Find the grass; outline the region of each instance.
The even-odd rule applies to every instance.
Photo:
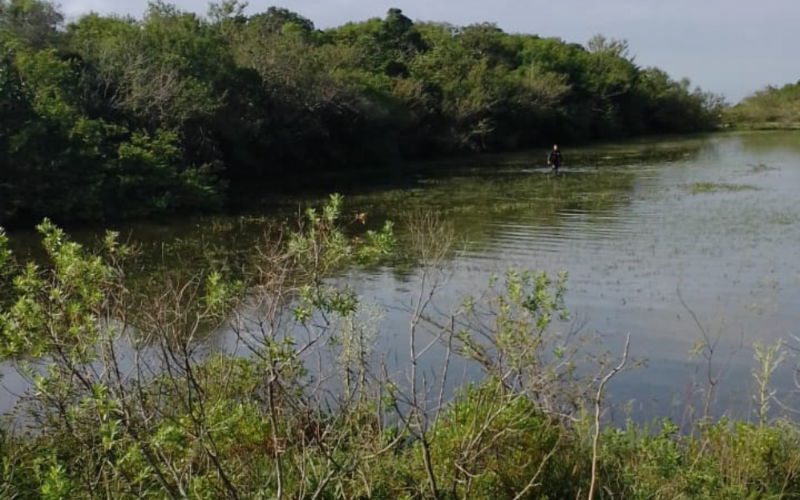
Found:
[[[703,182],[695,182],[685,186],[687,190],[694,194],[704,193],[725,192],[734,192],[752,190],[759,190],[760,188],[751,184],[718,183],[705,181]]]

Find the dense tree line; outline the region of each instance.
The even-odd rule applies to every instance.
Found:
[[[725,115],[725,121],[736,126],[759,128],[795,128],[800,127],[800,80],[799,82],[786,84],[781,87],[769,86],[745,98],[735,106],[727,109]]]
[[[507,150],[541,145],[551,140],[568,141],[614,138],[633,134],[687,132],[713,127],[722,102],[714,95],[691,89],[688,80],[676,81],[659,69],[637,67],[626,43],[597,36],[585,46],[533,35],[510,34],[489,23],[466,26],[413,22],[396,8],[385,16],[321,31],[299,14],[275,7],[249,16],[237,0],[213,4],[204,17],[159,1],[152,2],[142,19],[88,14],[68,24],[56,6],[44,0],[0,0],[0,223],[37,220],[46,215],[63,222],[147,216],[223,206],[230,185],[295,178],[319,171],[352,169],[393,159],[411,160],[474,152]]]

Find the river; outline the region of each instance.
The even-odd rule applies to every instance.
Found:
[[[371,226],[411,211],[432,211],[450,224],[463,247],[448,263],[448,276],[441,289],[451,298],[485,288],[491,274],[510,268],[568,272],[566,303],[573,319],[567,327],[596,335],[611,352],[620,353],[627,333],[631,335],[631,356],[646,361],[646,366],[620,375],[609,388],[614,403],[640,417],[686,416],[686,402],[707,377],[708,364],[690,354],[703,338],[701,327],[717,342],[712,369],[719,382],[717,407],[743,417],[750,416],[749,391],[753,385],[753,342],[772,343],[782,338],[791,349],[800,328],[800,133],[768,132],[637,141],[573,149],[563,144],[565,163],[560,174],[552,175],[543,164],[545,151],[450,162],[427,171],[397,174],[354,187],[335,186],[346,195],[347,210],[366,213]],[[197,253],[246,251],[261,231],[263,221],[319,198],[311,196],[282,197],[279,202],[270,201],[242,216],[206,217],[125,226],[118,229],[160,259],[181,249]],[[349,274],[348,279],[367,302],[388,309],[381,327],[380,350],[402,357],[406,347],[407,318],[396,312],[398,304],[409,304],[420,271],[386,268]],[[775,383],[784,396],[793,390],[794,361],[790,357],[775,374]],[[22,383],[7,365],[2,383],[8,391],[19,392]],[[93,231],[77,231],[77,238],[88,239]],[[0,395],[1,407],[8,407],[9,396]],[[436,358],[426,364],[435,370]],[[226,332],[217,332],[223,344]]]

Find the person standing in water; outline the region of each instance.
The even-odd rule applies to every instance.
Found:
[[[561,151],[559,149],[557,144],[554,144],[552,150],[547,157],[547,161],[548,165],[552,165],[552,171],[557,173],[563,159]]]

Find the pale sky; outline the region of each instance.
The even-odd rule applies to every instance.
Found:
[[[478,22],[494,22],[505,31],[560,37],[566,41],[584,44],[593,35],[599,33],[609,38],[626,38],[639,66],[658,66],[677,79],[687,77],[702,89],[724,94],[731,103],[769,84],[780,85],[800,80],[800,69],[796,62],[797,26],[800,21],[800,0],[444,0],[249,0],[248,13],[265,11],[271,4],[287,8],[312,20],[318,28],[337,26],[346,22],[384,16],[389,7],[398,7],[412,20],[441,21],[462,25]],[[103,13],[117,12],[141,17],[148,0],[60,0],[64,10],[70,18],[92,11]],[[209,0],[172,0],[173,4],[184,10],[206,14]]]

